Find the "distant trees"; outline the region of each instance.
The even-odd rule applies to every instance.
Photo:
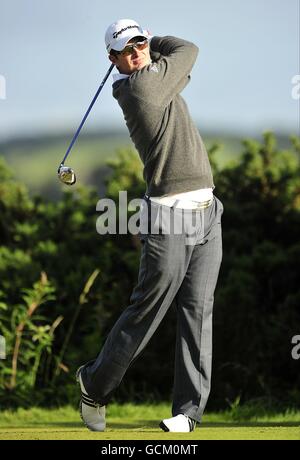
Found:
[[[59,203],[48,202],[40,198],[30,198],[25,187],[14,180],[6,165],[0,162],[0,333],[6,337],[6,360],[0,360],[0,405],[31,404],[33,393],[37,404],[77,403],[78,396],[73,376],[77,366],[95,357],[112,325],[126,306],[137,278],[139,255],[139,240],[130,235],[101,236],[96,233],[96,204],[99,198],[93,189],[76,188],[76,193],[68,190]],[[215,158],[219,149],[214,145],[209,151],[214,170],[216,194],[224,204],[223,225],[224,256],[215,298],[214,332],[213,383],[209,407],[216,409],[238,399],[242,402],[255,398],[264,398],[290,405],[300,405],[299,361],[292,359],[292,337],[300,333],[300,240],[300,139],[293,137],[290,150],[283,151],[277,148],[275,135],[266,132],[262,142],[245,140],[240,161],[219,171]],[[139,360],[129,370],[116,396],[117,399],[168,399],[172,388],[176,313],[172,308]],[[111,165],[112,173],[107,185],[107,196],[117,201],[119,190],[128,190],[128,200],[142,196],[145,189],[140,161],[134,151],[123,150]]]

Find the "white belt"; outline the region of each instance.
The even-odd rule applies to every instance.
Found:
[[[213,202],[213,198],[210,199],[205,201],[200,202],[189,200],[174,200],[173,204],[169,203],[168,204],[162,203],[158,200],[151,198],[150,197],[150,201],[162,205],[173,207],[173,206],[178,209],[205,209],[209,207],[212,203]]]

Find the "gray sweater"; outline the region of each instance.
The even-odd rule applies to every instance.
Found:
[[[198,49],[194,44],[178,38],[168,36],[166,37],[153,37],[151,41],[151,52],[156,61],[140,70],[133,73],[126,79],[116,81],[113,86],[113,94],[122,109],[131,138],[139,154],[144,166],[144,176],[147,186],[146,194],[150,196],[162,196],[205,188],[214,187],[211,169],[206,150],[200,135],[190,116],[186,103],[180,94],[190,80],[190,73],[197,57]]]

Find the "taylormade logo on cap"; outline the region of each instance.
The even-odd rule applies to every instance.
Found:
[[[116,39],[118,36],[119,35],[125,31],[129,29],[136,28],[139,30],[139,27],[136,25],[133,25],[129,26],[120,30],[121,31],[116,32],[113,34],[113,38]]]
[[[109,26],[106,32],[105,37],[106,48],[109,53],[111,50],[122,51],[126,45],[128,41],[137,36],[148,38],[148,35],[136,21],[128,19],[120,19]]]

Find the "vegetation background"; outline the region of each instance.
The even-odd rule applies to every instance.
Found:
[[[70,189],[60,185],[56,179],[57,153],[65,151],[67,137],[20,140],[1,144],[0,181],[0,334],[6,338],[6,360],[0,360],[0,408],[15,407],[77,405],[78,392],[73,378],[77,367],[96,356],[112,325],[126,306],[137,278],[140,248],[137,238],[130,235],[101,236],[96,233],[96,204],[104,195],[118,201],[118,191],[128,190],[128,200],[141,197],[144,191],[141,164],[136,152],[127,146],[123,134],[106,133],[100,136],[82,136],[72,154],[72,164],[78,176],[78,183]],[[224,256],[215,298],[214,319],[214,350],[212,390],[207,409],[216,411],[238,406],[265,407],[281,409],[300,407],[300,384],[299,361],[291,358],[292,337],[300,333],[300,286],[299,282],[300,264],[300,139],[294,135],[289,139],[267,132],[259,139],[217,138],[210,134],[205,139],[214,172],[216,193],[224,204],[223,225]],[[117,402],[167,401],[171,399],[173,376],[176,313],[172,307],[141,357],[129,370],[115,396]]]

